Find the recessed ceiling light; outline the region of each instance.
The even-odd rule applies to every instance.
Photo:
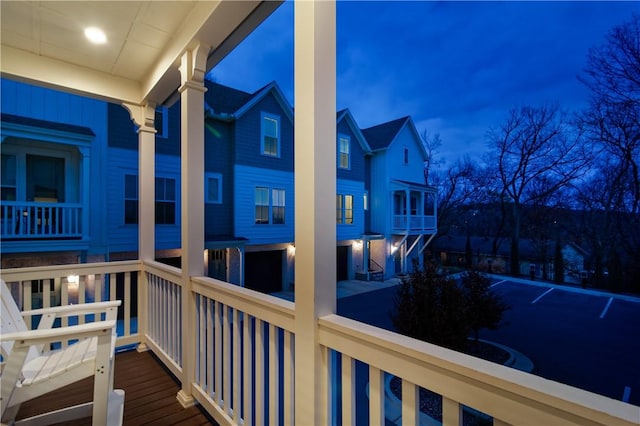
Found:
[[[89,27],[84,30],[84,33],[88,40],[95,44],[102,44],[106,43],[107,39],[105,33],[100,29],[96,27]]]

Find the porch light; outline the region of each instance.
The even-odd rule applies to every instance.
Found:
[[[394,243],[392,246],[391,251],[392,256],[394,254],[395,254],[398,249],[398,245]]]
[[[288,254],[293,256],[294,255],[296,250],[295,245],[289,245],[287,251],[288,249]]]
[[[70,289],[77,289],[79,284],[79,276],[77,275],[70,275],[67,277],[67,281]]]
[[[362,248],[362,244],[363,245],[361,240],[356,240],[355,242],[354,240],[353,247],[354,249],[359,250]]]
[[[96,27],[87,27],[84,31],[85,37],[91,42],[95,44],[105,44],[107,41],[106,34],[100,28]]]

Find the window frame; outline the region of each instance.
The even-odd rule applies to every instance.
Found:
[[[256,186],[254,189],[254,225],[266,225],[270,224],[269,220],[270,216],[270,188],[266,187]],[[258,204],[258,190],[266,192],[266,203]],[[259,206],[261,210],[260,220],[257,213]],[[266,215],[262,215],[263,208],[266,207]],[[262,199],[263,197],[259,197]],[[266,217],[263,219],[261,218]]]
[[[342,134],[338,134],[337,148],[338,164],[338,168],[345,170],[350,170],[351,162],[350,163],[351,157],[351,139],[349,136]],[[346,151],[341,150],[343,146],[342,142],[345,141]],[[343,156],[346,156],[346,165],[343,165]]]
[[[409,151],[408,147],[403,147],[403,165],[408,165],[409,163]]]
[[[336,223],[339,225],[354,225],[354,195],[350,194],[336,194]],[[350,203],[350,209],[348,206]]]
[[[279,115],[272,114],[265,112],[261,112],[260,119],[260,154],[263,156],[273,158],[281,158],[281,120]],[[267,137],[266,130],[265,120],[271,120],[275,122],[276,126],[276,140],[275,153],[265,152],[265,137]]]
[[[124,202],[123,221],[125,225],[135,225],[139,224],[139,211],[138,207],[139,199],[139,193],[138,176],[137,174],[125,173],[123,177],[123,198]],[[133,221],[128,221],[127,208],[127,204],[133,202],[135,205],[135,212]],[[128,192],[127,177],[133,178],[135,183],[134,187],[128,189],[130,190],[133,189],[135,193],[135,197],[128,196],[129,191]]]
[[[210,172],[205,172],[205,203],[212,204],[223,204],[223,193],[222,174]],[[217,199],[210,199],[210,192],[209,190],[211,183],[212,178],[217,180]]]
[[[175,178],[162,176],[156,176],[154,180],[154,190],[155,198],[154,196],[155,208],[155,225],[176,225],[177,221],[177,187]],[[172,222],[167,222],[166,216],[162,222],[158,220],[159,213],[164,213],[164,206],[172,203],[173,207]],[[165,182],[164,188],[165,198],[160,200],[158,196],[158,182],[161,180]],[[166,183],[172,182],[173,186],[173,199],[166,198]],[[162,206],[162,209],[158,208]]]

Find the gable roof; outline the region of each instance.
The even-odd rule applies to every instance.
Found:
[[[218,118],[233,119],[238,119],[260,101],[265,98],[268,94],[272,93],[282,108],[289,120],[293,123],[293,110],[286,99],[283,93],[275,81],[268,84],[253,93],[249,93],[207,80],[205,84],[208,90],[205,94],[205,108],[209,110],[209,114]]]
[[[365,137],[362,133],[349,109],[346,108],[336,113],[337,119],[337,123],[339,123],[344,119],[350,128],[358,141],[365,154],[369,154],[373,151],[367,142]]]
[[[364,135],[369,145],[374,151],[387,149],[390,145],[406,122],[409,118],[409,115],[401,118],[374,126],[362,130],[363,135]]]
[[[395,140],[403,128],[407,127],[413,135],[417,145],[425,161],[428,156],[425,147],[412,119],[410,115],[398,119],[361,130],[373,152],[386,151]]]
[[[207,91],[205,94],[205,99],[207,103],[213,110],[217,114],[232,114],[249,101],[252,95],[246,92],[239,90],[214,82],[205,79],[205,84]]]

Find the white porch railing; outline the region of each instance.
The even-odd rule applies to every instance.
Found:
[[[55,238],[82,238],[82,205],[75,203],[15,202],[3,201],[0,210],[0,231],[2,239],[32,239]]]
[[[437,229],[436,216],[430,215],[393,215],[393,227],[395,231],[434,231]]]
[[[118,345],[146,344],[181,381],[184,357],[190,357],[195,368],[190,387],[194,398],[221,424],[292,425],[295,397],[304,398],[305,389],[294,390],[295,304],[209,278],[191,277],[191,312],[181,312],[183,287],[179,269],[153,262],[120,262],[2,270],[1,274],[23,309],[30,309],[35,294],[42,294],[43,305],[77,303],[84,301],[122,299]],[[325,355],[321,368],[329,387],[325,399],[313,402],[328,412],[332,424],[384,424],[386,418],[402,425],[419,424],[419,387],[442,395],[442,417],[444,425],[462,425],[462,406],[467,406],[493,417],[493,425],[519,424],[639,425],[640,420],[638,407],[475,358],[335,315],[319,318],[317,327],[318,339]],[[399,410],[391,410],[385,391],[385,374],[395,375],[402,380],[402,400]],[[194,332],[193,348],[181,348],[184,331]],[[194,315],[195,330],[183,330],[185,315]],[[366,395],[361,385],[363,373],[368,390]]]

